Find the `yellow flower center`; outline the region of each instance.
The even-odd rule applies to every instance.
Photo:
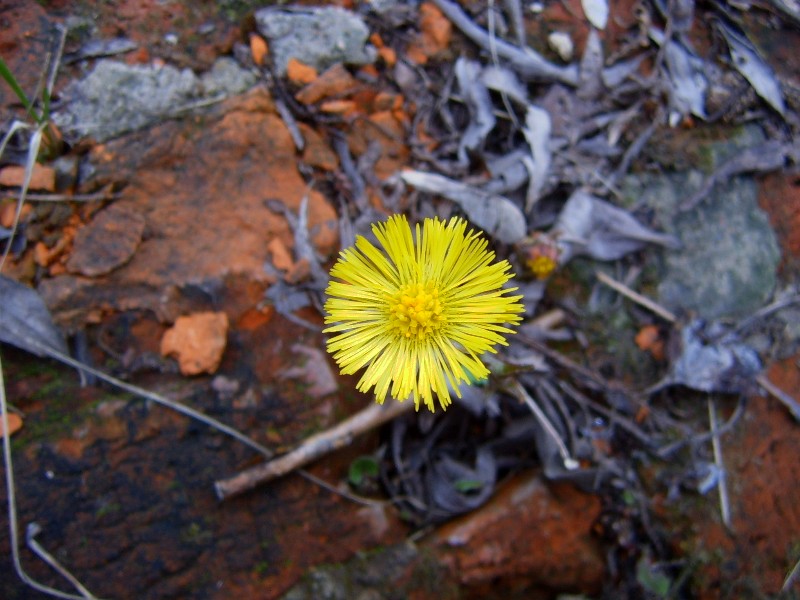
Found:
[[[557,262],[552,258],[545,255],[539,255],[528,260],[526,264],[537,279],[545,279],[557,268]]]
[[[431,281],[424,285],[417,283],[412,283],[403,287],[389,298],[390,320],[390,325],[399,337],[423,339],[429,334],[440,328],[446,319],[442,313],[442,307],[439,297],[439,291]]]

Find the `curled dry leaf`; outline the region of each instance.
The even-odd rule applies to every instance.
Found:
[[[526,220],[520,208],[509,199],[439,175],[412,170],[408,170],[401,173],[403,181],[423,191],[440,195],[458,204],[463,210],[471,222],[499,241],[510,244],[520,241],[526,235]]]
[[[562,265],[575,255],[586,255],[599,260],[615,260],[642,248],[648,243],[652,243],[674,248],[679,246],[678,240],[672,236],[654,231],[641,224],[628,212],[594,196],[582,190],[576,190],[565,204],[550,234],[556,238],[561,252],[559,261]]]
[[[533,206],[541,196],[551,164],[551,154],[548,147],[552,126],[549,113],[543,109],[530,105],[526,114],[525,125],[522,130],[524,136],[530,148],[530,157],[527,163],[529,174],[529,182],[526,197],[526,211],[530,211]]]
[[[42,356],[42,351],[35,344],[54,349],[65,354],[68,352],[66,343],[60,331],[55,327],[48,309],[36,291],[10,278],[0,275],[0,305],[3,309],[0,313],[0,341],[13,345],[38,356]]]
[[[708,81],[704,73],[705,65],[704,61],[685,45],[671,39],[664,39],[664,34],[659,30],[651,29],[650,36],[657,44],[663,45],[666,65],[665,82],[669,89],[670,115],[670,125],[675,126],[685,115],[692,114],[701,118],[705,119],[705,95],[708,88]]]
[[[487,89],[481,79],[482,70],[479,64],[475,61],[459,58],[455,66],[455,72],[459,87],[470,113],[470,121],[459,142],[458,157],[460,163],[466,165],[468,161],[467,151],[474,151],[480,148],[496,123],[493,105]]]
[[[758,95],[768,102],[782,117],[785,113],[785,105],[780,86],[771,67],[763,60],[755,47],[745,34],[736,30],[731,26],[723,22],[719,22],[719,28],[725,38],[730,50],[733,65],[752,86]]]
[[[673,359],[670,373],[661,385],[682,385],[702,392],[733,393],[741,393],[746,392],[762,369],[762,364],[757,354],[751,347],[740,341],[738,337],[728,332],[717,322],[707,323],[701,320],[695,320],[684,326],[680,331],[678,354]]]

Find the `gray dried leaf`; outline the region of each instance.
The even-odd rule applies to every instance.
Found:
[[[298,344],[294,344],[291,349],[294,354],[303,356],[306,360],[300,360],[279,375],[279,379],[299,379],[305,382],[308,386],[304,393],[313,398],[321,398],[337,391],[338,385],[336,377],[323,351],[319,348]]]
[[[541,55],[529,47],[519,48],[491,34],[477,25],[473,21],[456,2],[449,0],[434,0],[434,3],[448,19],[470,39],[483,49],[494,53],[507,64],[525,80],[558,81],[571,86],[575,85],[577,81],[577,71],[574,65],[562,67],[549,62]]]
[[[614,89],[628,78],[635,74],[646,57],[644,52],[630,59],[620,61],[609,67],[603,69],[601,75],[604,86],[608,89]]]
[[[546,287],[546,281],[542,280],[533,280],[535,281],[523,282],[518,282],[518,293],[523,294],[523,303],[525,307],[525,312],[530,315],[534,314],[536,308],[539,302],[543,298]]]
[[[274,200],[268,200],[267,204],[270,210],[282,214],[287,221],[292,231],[294,238],[294,254],[296,259],[300,260],[305,259],[309,263],[313,286],[318,289],[324,289],[328,282],[328,276],[321,264],[320,259],[313,247],[311,242],[308,224],[308,195],[304,195],[301,201],[297,216],[281,202]]]
[[[486,166],[492,178],[481,186],[484,191],[495,194],[501,194],[519,189],[524,184],[530,179],[529,170],[525,163],[530,160],[530,149],[521,147],[504,155],[495,157],[487,157]]]
[[[564,206],[551,232],[552,236],[556,238],[561,252],[560,263],[564,264],[575,255],[586,255],[599,260],[616,260],[631,252],[638,250],[648,243],[653,243],[675,248],[680,243],[672,236],[656,232],[639,223],[635,218],[626,211],[581,190],[576,190]]]
[[[461,396],[455,398],[455,403],[465,407],[472,414],[477,417],[485,415],[495,417],[499,415],[500,411],[497,393],[485,386],[469,385],[461,385],[460,390]]]
[[[38,293],[33,289],[5,276],[0,275],[0,305],[2,309],[0,316],[0,341],[10,344],[38,356],[43,356],[42,350],[33,344],[36,343],[68,355],[67,346],[62,334],[54,324],[49,311]]]
[[[281,278],[276,283],[270,286],[264,294],[265,298],[271,301],[278,313],[288,317],[297,310],[309,306],[311,303],[307,292],[303,289],[286,284]]]
[[[481,80],[482,69],[479,63],[459,57],[455,65],[455,73],[458,84],[470,114],[470,122],[463,134],[459,143],[458,154],[458,159],[461,164],[468,164],[467,151],[474,151],[481,147],[487,136],[495,126],[496,122],[493,106],[488,90]]]
[[[706,324],[703,320],[695,320],[684,326],[680,332],[680,341],[677,355],[672,362],[670,373],[659,387],[666,385],[682,385],[702,392],[733,393],[741,393],[747,391],[752,385],[755,378],[762,370],[760,358],[752,348],[739,340],[737,336],[729,334],[717,323]]]
[[[530,104],[526,114],[525,125],[522,129],[523,134],[530,148],[530,158],[527,164],[529,175],[529,183],[526,195],[526,212],[529,212],[536,202],[540,199],[551,164],[551,155],[548,147],[552,126],[549,113],[545,110]]]
[[[704,72],[704,61],[693,52],[681,43],[671,39],[664,41],[662,32],[653,29],[650,33],[652,39],[658,43],[664,43],[664,53],[668,75],[666,82],[669,88],[671,109],[670,124],[675,127],[682,117],[690,113],[700,118],[705,118],[705,94],[708,87],[708,82]]]
[[[785,116],[785,104],[779,83],[772,69],[761,57],[755,47],[745,34],[722,22],[718,23],[719,28],[725,38],[730,50],[733,65],[752,86],[758,95],[766,101],[781,115]]]
[[[438,517],[454,516],[477,508],[487,501],[494,491],[496,476],[496,466],[494,456],[489,448],[478,448],[474,467],[459,461],[442,452],[433,461],[426,475],[433,512]]]
[[[510,200],[502,196],[489,193],[469,185],[435,174],[412,170],[408,170],[401,173],[402,180],[412,186],[424,191],[440,195],[458,204],[471,222],[499,241],[509,244],[519,242],[526,235],[526,222],[522,211]]]
[[[596,29],[591,29],[587,38],[583,55],[581,59],[579,70],[579,79],[577,95],[580,99],[587,100],[592,100],[600,97],[603,91],[603,85],[602,76],[604,59],[602,45],[599,34]]]
[[[491,65],[484,67],[480,75],[480,79],[487,88],[504,94],[516,102],[523,105],[527,104],[527,99],[528,95],[526,87],[522,84],[514,72],[504,67]]]
[[[590,23],[598,29],[602,30],[606,28],[609,13],[609,9],[607,0],[582,0],[581,2],[584,13]]]

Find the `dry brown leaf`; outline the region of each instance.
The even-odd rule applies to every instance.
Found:
[[[426,2],[420,5],[419,14],[419,23],[420,33],[407,51],[407,55],[410,60],[420,65],[424,65],[433,56],[447,48],[450,42],[452,34],[452,24],[434,4]]]
[[[313,104],[322,99],[340,97],[353,93],[358,87],[358,82],[341,63],[337,63],[325,71],[316,79],[301,89],[295,96],[298,101],[307,105]]]
[[[635,343],[640,350],[648,352],[656,359],[660,361],[664,359],[664,342],[660,335],[658,327],[654,325],[647,325],[642,327],[635,337]]]
[[[10,435],[12,435],[20,429],[21,429],[23,422],[21,418],[16,414],[12,413],[8,413],[7,415],[9,430]],[[4,437],[4,431],[3,422],[0,418],[0,438]]]
[[[338,99],[336,100],[331,100],[325,101],[320,104],[320,110],[325,113],[343,115],[348,115],[357,112],[357,106],[355,102],[351,100],[346,100]]]
[[[29,190],[38,190],[51,192],[55,191],[55,170],[50,167],[35,163],[32,170],[31,180],[29,186]],[[23,183],[25,175],[25,167],[15,165],[11,165],[0,169],[0,185],[12,187],[21,187]]]
[[[305,64],[293,57],[287,61],[287,77],[290,82],[299,85],[305,85],[314,81],[318,76],[317,70],[313,67]]]
[[[268,46],[265,40],[260,36],[254,33],[250,33],[250,45],[251,55],[255,64],[261,67],[268,52]]]

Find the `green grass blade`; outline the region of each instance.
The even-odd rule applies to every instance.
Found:
[[[40,125],[43,119],[36,113],[32,104],[25,93],[22,89],[11,71],[1,56],[0,59],[0,75],[8,84],[20,100],[29,116]]]

